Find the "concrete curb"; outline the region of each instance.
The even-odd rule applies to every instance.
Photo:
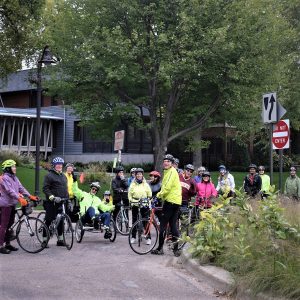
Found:
[[[240,288],[235,286],[235,281],[232,274],[222,268],[210,265],[201,265],[197,259],[193,259],[190,253],[188,253],[188,249],[184,249],[179,259],[179,260],[184,268],[191,273],[200,280],[210,281],[217,291],[228,294],[236,289],[235,297],[233,296],[234,299],[253,300],[287,300],[286,298],[270,296],[264,293],[260,293],[253,295],[250,290],[244,290]]]
[[[235,282],[230,272],[218,267],[210,265],[201,265],[197,259],[193,259],[189,253],[185,249],[179,258],[184,268],[191,273],[196,277],[201,280],[209,280],[218,291],[227,292],[231,291]]]

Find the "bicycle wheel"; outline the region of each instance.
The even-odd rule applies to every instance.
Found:
[[[149,253],[155,246],[157,242],[158,238],[158,232],[157,225],[154,223],[150,222],[148,218],[142,218],[144,219],[137,220],[133,225],[129,233],[129,244],[132,250],[136,253],[140,255],[143,255]]]
[[[113,219],[111,219],[110,222],[109,227],[109,231],[111,235],[109,239],[111,241],[109,242],[114,242],[116,238],[116,236],[117,230],[116,225]]]
[[[17,228],[17,241],[20,247],[25,251],[29,253],[37,253],[41,251],[46,247],[49,240],[49,232],[47,226],[40,220],[34,217],[25,217],[19,224]],[[43,238],[43,232],[46,232],[46,237]],[[43,243],[44,239],[47,242]]]
[[[39,219],[43,222],[45,222],[45,215],[46,215],[45,211],[40,212],[37,216],[37,219]]]
[[[71,250],[72,246],[73,246],[73,242],[74,236],[72,225],[70,218],[68,215],[64,215],[63,220],[62,218],[63,226],[63,240],[67,249],[70,250]]]
[[[123,210],[121,209],[118,213],[116,219],[116,227],[118,232],[122,235],[128,235],[129,233],[130,228],[129,227],[129,213],[130,209],[128,208],[124,208]]]
[[[76,222],[75,229],[75,237],[77,242],[80,243],[81,243],[84,233],[85,232],[83,226],[82,222],[80,219]]]

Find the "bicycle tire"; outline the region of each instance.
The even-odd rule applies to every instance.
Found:
[[[140,255],[143,255],[148,253],[154,248],[157,243],[158,239],[158,229],[156,223],[152,222],[147,218],[143,218],[135,222],[130,230],[129,235],[129,244],[132,250],[136,253]],[[135,231],[136,229],[136,232],[135,243],[131,243],[131,239],[133,238],[133,231]],[[147,237],[150,232],[151,240],[151,244],[147,246]],[[144,230],[144,224],[146,224],[145,228]]]
[[[77,243],[81,243],[83,236],[85,231],[83,227],[82,221],[80,219],[76,222],[75,229],[75,238],[77,242]]]
[[[112,234],[110,238],[109,237],[110,242],[114,242],[116,238],[117,230],[115,222],[113,219],[110,220],[109,229],[111,233]]]
[[[120,234],[126,236],[128,235],[130,230],[129,225],[129,214],[130,208],[124,208],[124,211],[122,212],[122,210],[119,211],[116,217],[116,222],[115,222],[117,230]],[[121,214],[124,213],[124,216]]]
[[[16,233],[17,237],[17,241],[20,247],[25,251],[29,253],[37,253],[43,250],[47,245],[50,238],[49,231],[46,225],[40,220],[34,217],[26,217],[18,225]],[[43,238],[43,232],[46,232],[46,236],[47,237]],[[44,239],[47,242],[43,243]]]
[[[45,211],[40,212],[37,216],[37,219],[39,219],[43,222],[45,222],[45,218],[46,214]]]
[[[71,249],[73,245],[74,238],[74,234],[72,226],[72,223],[70,218],[68,215],[64,215],[62,219],[63,225],[63,239],[65,246],[68,250],[72,250]]]

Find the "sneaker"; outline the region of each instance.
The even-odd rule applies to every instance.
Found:
[[[104,230],[108,230],[109,228],[109,226],[104,225],[103,228]]]
[[[179,257],[181,255],[181,251],[177,249],[178,250],[173,250],[174,255],[175,257]]]
[[[64,241],[58,240],[57,242],[57,246],[65,246],[65,245]]]
[[[153,251],[152,249],[151,254],[158,255],[163,255],[164,253],[163,249],[156,249],[154,250]]]
[[[146,241],[147,246],[148,245],[151,245],[151,239],[148,238]]]
[[[132,244],[136,243],[136,238],[131,238],[130,243]]]
[[[12,244],[8,244],[4,247],[7,249],[11,251],[18,251],[19,249],[18,248],[11,245]]]
[[[11,251],[8,249],[2,246],[1,248],[0,246],[0,253],[5,254],[9,254]]]
[[[112,233],[108,230],[106,230],[104,235],[104,239],[110,239],[112,237]]]

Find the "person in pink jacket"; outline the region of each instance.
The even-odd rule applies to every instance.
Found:
[[[210,208],[212,207],[212,203],[211,198],[213,197],[217,197],[217,191],[214,185],[211,181],[211,176],[209,172],[205,171],[202,176],[202,178],[201,182],[196,184],[197,192],[195,204],[197,206],[202,206],[205,208]]]

